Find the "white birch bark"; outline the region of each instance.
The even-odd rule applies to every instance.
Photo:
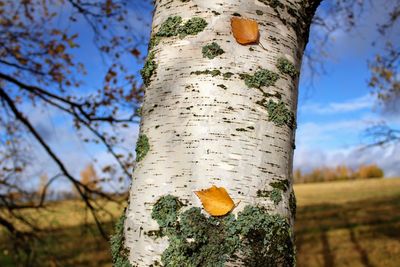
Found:
[[[291,112],[296,113],[298,78],[292,79],[289,75],[280,73],[276,66],[278,58],[287,58],[299,71],[301,58],[308,34],[309,21],[301,21],[289,14],[286,7],[303,12],[307,1],[280,1],[286,9],[274,8],[267,3],[274,1],[240,0],[192,0],[185,2],[177,0],[157,0],[152,26],[154,35],[168,17],[181,16],[184,22],[193,17],[202,17],[208,24],[205,29],[196,35],[189,35],[181,39],[177,36],[162,38],[160,43],[152,50],[157,66],[145,93],[140,130],[149,140],[150,149],[134,170],[125,223],[125,246],[129,251],[129,260],[132,266],[151,266],[156,262],[161,263],[160,256],[168,246],[168,239],[150,237],[143,233],[160,228],[151,217],[153,205],[160,197],[170,194],[194,206],[202,207],[201,203],[193,192],[215,185],[224,187],[238,205],[232,212],[237,215],[246,205],[261,205],[274,214],[280,214],[293,220],[289,207],[290,195],[292,191],[292,168],[295,131],[286,125],[277,126],[269,117],[267,109],[255,102],[264,100],[283,101]],[[231,32],[230,20],[234,13],[258,22],[260,33],[259,44],[242,46],[236,42]],[[252,74],[262,68],[281,74],[275,85],[259,89],[247,87],[238,74]],[[282,199],[277,205],[268,197],[259,196],[260,191],[272,191],[271,182],[289,181],[289,189],[282,193]],[[212,59],[202,57],[202,47],[212,42],[218,43],[225,53]],[[204,74],[197,75],[192,72],[219,69],[222,74],[229,72],[235,74],[229,78]],[[240,260],[226,265],[243,266]],[[290,22],[297,25],[302,31],[295,31]]]

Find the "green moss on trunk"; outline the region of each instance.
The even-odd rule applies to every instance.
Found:
[[[221,71],[217,69],[210,70],[206,69],[208,70],[200,71],[195,71],[190,73],[190,74],[201,75],[211,75],[213,77],[221,75]]]
[[[276,181],[269,184],[271,187],[279,189],[285,192],[289,187],[289,183],[288,180],[278,180],[280,181]]]
[[[291,234],[291,229],[287,219],[279,215],[271,215],[263,208],[255,206],[246,206],[243,211],[238,214],[236,225],[240,235],[242,235],[240,249],[245,256],[244,261],[245,266],[254,267],[258,267],[262,266],[271,267],[283,266],[288,267],[295,266],[295,251],[293,241]]]
[[[156,36],[163,37],[169,37],[178,35],[179,31],[180,24],[182,23],[182,18],[179,16],[175,16],[173,17],[168,17],[166,21],[162,23],[157,33],[156,32]]]
[[[149,43],[148,49],[149,51],[151,50],[159,44],[161,40],[161,37],[159,36],[155,35],[151,37]]]
[[[175,227],[176,222],[178,217],[178,212],[183,205],[182,202],[180,202],[178,198],[171,195],[166,195],[158,200],[154,205],[152,211],[152,218],[157,221],[157,222],[161,228],[166,228]]]
[[[226,79],[232,78],[231,77],[235,74],[231,72],[227,72],[223,74],[223,78]]]
[[[149,141],[146,135],[142,134],[140,136],[139,134],[138,140],[136,146],[136,161],[138,162],[142,160],[146,155],[150,148]]]
[[[282,199],[282,190],[278,189],[279,188],[275,188],[271,191],[270,196],[271,200],[273,201],[275,205],[278,205]]]
[[[297,208],[296,199],[294,191],[292,191],[290,195],[289,202],[289,206],[291,213],[292,217],[295,218],[296,216],[296,212]]]
[[[270,71],[266,69],[261,69],[257,71],[252,75],[248,74],[241,74],[240,77],[244,80],[246,85],[250,88],[260,88],[263,86],[271,86],[275,85],[276,81],[278,80],[279,76],[277,73]]]
[[[294,126],[294,114],[288,109],[283,101],[280,101],[277,103],[271,100],[267,101],[269,102],[264,103],[264,105],[267,109],[268,113],[268,119],[274,123],[275,125],[280,126],[286,125],[293,130]]]
[[[192,18],[183,24],[181,23],[183,22],[182,17],[178,16],[173,16],[167,18],[160,26],[157,33],[156,33],[150,38],[149,47],[150,52],[154,47],[158,45],[162,39],[162,38],[166,38],[176,36],[183,38],[188,35],[195,35],[200,32],[204,30],[207,25],[207,23],[204,19],[197,17]],[[187,2],[189,1],[184,1],[180,0],[183,2]]]
[[[266,198],[270,196],[271,191],[265,190],[259,190],[261,189],[257,190],[257,197],[262,197]]]
[[[147,59],[143,68],[141,71],[142,79],[144,84],[147,86],[150,84],[151,78],[154,73],[155,73],[157,66],[157,65],[154,59],[155,55],[154,52],[150,52],[148,55]]]
[[[188,35],[195,35],[204,30],[207,25],[207,22],[202,18],[198,17],[194,17],[190,19],[183,25],[179,27],[179,34],[180,38],[183,38]]]
[[[124,246],[124,223],[126,218],[125,215],[125,210],[124,213],[120,218],[116,224],[115,227],[115,232],[113,236],[112,235],[110,239],[111,247],[111,251],[113,266],[116,267],[131,267],[133,266],[129,263],[128,256],[128,252]]]
[[[200,208],[193,207],[181,212],[182,203],[179,199],[171,195],[167,195],[160,198],[153,207],[152,217],[159,223],[161,236],[168,236],[169,246],[163,253],[161,259],[164,267],[195,267],[205,266],[222,267],[229,261],[235,259],[238,255],[242,255],[245,265],[250,267],[269,266],[294,266],[295,262],[294,247],[290,226],[286,218],[279,215],[271,215],[265,209],[255,206],[247,206],[236,217],[231,214],[220,217],[210,217],[203,214]]]
[[[281,73],[286,74],[294,78],[298,75],[298,73],[293,63],[288,60],[289,59],[283,58],[279,58],[277,61],[276,67],[278,68]]]
[[[202,48],[202,53],[204,58],[207,58],[212,59],[224,53],[224,51],[216,42],[212,42],[212,43],[207,45]]]

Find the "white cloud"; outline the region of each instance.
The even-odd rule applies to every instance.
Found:
[[[356,168],[363,164],[371,164],[375,163],[383,169],[386,177],[400,177],[400,160],[398,156],[400,153],[400,142],[387,147],[375,147],[362,149],[362,146],[354,146],[349,148],[332,150],[310,149],[305,148],[296,150],[294,160],[294,168],[299,168],[304,171],[308,171],[314,168],[323,166],[332,167],[343,164],[352,168]]]
[[[320,123],[314,122],[310,122],[299,124],[296,134],[296,146],[299,148],[312,148],[319,147],[329,149],[329,147],[341,146],[360,144],[359,135],[374,121],[360,118],[351,120],[343,120]]]
[[[74,127],[71,119],[62,112],[47,106],[33,108],[29,105],[25,105],[20,107],[28,117],[33,126],[36,128],[44,140],[51,148],[61,160],[69,172],[75,177],[79,177],[81,171],[90,163],[94,163],[95,167],[100,171],[101,167],[107,164],[115,164],[116,160],[108,153],[103,145],[88,144],[82,141]],[[28,135],[26,144],[29,148],[30,166],[23,175],[29,177],[26,183],[26,187],[33,188],[37,185],[39,175],[46,173],[50,177],[61,172],[54,161],[37,141],[32,136]],[[118,129],[118,136],[123,137],[125,141],[120,147],[122,149],[134,150],[137,137],[138,124],[131,127]],[[62,179],[52,185],[52,189],[59,190],[67,190],[71,188],[71,184],[66,179]],[[84,136],[92,136],[91,132],[85,131],[81,131]],[[110,187],[116,187],[116,181]],[[112,129],[104,129],[109,132]]]
[[[375,103],[376,99],[373,95],[369,94],[357,98],[342,102],[334,102],[326,104],[322,104],[316,103],[306,104],[300,107],[300,112],[315,114],[324,115],[352,112],[362,110],[371,109]]]
[[[314,168],[324,166],[335,166],[342,164],[355,168],[362,164],[370,164],[375,163],[384,169],[387,176],[400,176],[400,160],[397,155],[400,153],[400,143],[384,147],[375,147],[367,149],[360,149],[366,146],[366,139],[362,139],[367,128],[382,121],[386,121],[387,125],[394,128],[400,128],[400,120],[399,116],[388,116],[378,112],[374,112],[369,108],[373,106],[374,98],[370,95],[365,95],[348,101],[329,103],[326,105],[315,103],[301,107],[299,110],[306,114],[310,113],[311,119],[317,114],[322,116],[335,115],[347,112],[346,116],[338,120],[336,116],[332,116],[327,120],[321,122],[311,121],[304,123],[300,123],[296,135],[296,142],[297,148],[295,151],[294,166],[303,170],[308,171]]]

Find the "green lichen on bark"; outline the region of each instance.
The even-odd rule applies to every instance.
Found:
[[[295,78],[296,77],[298,73],[293,63],[288,60],[288,59],[282,57],[277,60],[276,66],[282,74],[286,74],[293,78]]]
[[[277,73],[270,71],[266,69],[261,69],[257,71],[252,75],[248,74],[241,74],[240,77],[244,80],[246,85],[250,88],[261,88],[262,86],[266,86],[266,87],[275,85],[276,81],[278,80],[279,76]]]
[[[180,227],[174,235],[168,236],[170,245],[162,255],[162,261],[165,267],[196,266],[208,266],[223,267],[226,261],[236,248],[239,242],[239,237],[233,231],[229,231],[234,220],[233,214],[222,218],[205,217],[201,212],[200,208],[193,207],[181,214],[179,223]]]
[[[294,114],[288,109],[283,101],[280,101],[277,103],[271,100],[269,100],[269,101],[263,104],[266,108],[268,112],[268,119],[273,122],[276,126],[281,126],[286,125],[293,130],[294,126]]]
[[[237,236],[233,236],[233,233],[227,232],[231,227],[228,225],[234,221],[234,216],[230,215],[220,218],[207,217],[201,213],[200,208],[193,207],[179,214],[179,211],[183,205],[179,199],[171,195],[167,195],[160,198],[153,207],[152,216],[159,224],[161,236],[167,236],[169,240],[169,246],[163,253],[161,258],[162,262],[165,267],[196,266],[224,266],[223,264],[229,255],[232,254],[239,240]]]
[[[180,38],[183,38],[188,35],[195,35],[204,30],[208,23],[202,18],[198,17],[194,17],[183,23],[182,17],[178,16],[174,16],[172,17],[168,17],[160,26],[158,32],[154,36],[159,38],[164,37],[170,37],[179,35]],[[157,43],[160,41],[158,38]]]
[[[160,258],[164,267],[222,267],[229,261],[234,259],[240,254],[247,266],[294,266],[294,247],[291,235],[290,226],[286,218],[279,215],[270,215],[265,209],[254,206],[246,206],[243,211],[238,213],[237,218],[231,214],[220,217],[210,217],[203,214],[200,208],[194,207],[182,212],[180,210],[182,205],[179,199],[171,195],[167,195],[160,198],[153,207],[152,217],[159,223],[161,236],[166,236],[169,241],[169,245]]]
[[[281,202],[282,198],[282,190],[278,189],[279,188],[275,188],[271,191],[270,195],[270,199],[275,203],[273,204],[277,205]]]
[[[136,146],[136,161],[138,162],[142,160],[146,155],[150,148],[149,141],[147,136],[143,134],[141,134],[140,136],[139,134],[138,140]]]
[[[155,35],[151,37],[149,43],[148,48],[149,52],[151,50],[159,44],[161,40],[161,37],[156,35]]]
[[[224,50],[215,42],[210,43],[212,44],[205,45],[202,49],[202,53],[204,58],[207,58],[212,59],[218,56],[223,54],[224,52]]]
[[[175,16],[173,17],[168,17],[165,22],[162,23],[157,33],[156,32],[156,36],[163,37],[169,37],[178,35],[179,31],[180,25],[182,22],[182,18],[179,16]]]
[[[179,201],[180,200],[176,197],[171,195],[167,195],[162,197],[154,204],[151,215],[153,219],[157,221],[157,222],[161,228],[166,228],[175,227],[176,222],[178,217],[178,212],[183,205],[183,203]]]
[[[181,16],[173,16],[167,18],[160,26],[157,33],[156,33],[151,37],[149,42],[148,49],[150,51],[156,46],[160,43],[163,38],[171,37],[180,35],[179,36],[181,39],[188,35],[194,35],[204,30],[208,23],[204,19],[197,17],[192,18],[182,24],[183,21]],[[149,55],[145,65],[142,71],[142,78],[146,85],[149,83],[149,80],[156,68],[156,65],[154,61],[154,53],[149,51]],[[187,2],[186,0],[181,2]]]
[[[211,75],[213,77],[221,75],[221,71],[217,69],[210,70],[206,69],[208,70],[201,71],[197,71],[191,72],[191,74],[200,75]]]
[[[257,189],[256,195],[257,193],[257,197],[261,197],[268,198],[270,195],[271,191],[265,190],[263,190],[259,189],[258,191]]]
[[[178,30],[180,38],[183,38],[188,35],[195,35],[204,30],[207,25],[207,22],[202,18],[198,17],[194,17],[190,19],[181,26],[180,26]]]
[[[286,180],[279,180],[281,181],[276,181],[269,184],[273,189],[271,190],[258,190],[257,193],[257,197],[269,198],[273,201],[275,205],[279,204],[282,199],[282,193],[287,191],[289,187],[289,182]]]
[[[112,262],[114,267],[132,267],[132,266],[129,262],[128,258],[128,253],[125,247],[124,246],[124,223],[126,218],[125,215],[125,211],[124,213],[120,218],[116,224],[115,227],[115,231],[114,235],[110,238]]]
[[[128,259],[126,258],[119,258],[116,260],[117,261],[113,263],[113,267],[133,267],[130,263]]]
[[[297,208],[296,199],[294,191],[292,191],[289,198],[289,206],[291,213],[292,217],[295,218],[296,216],[296,212]]]
[[[286,192],[289,187],[289,183],[288,180],[278,180],[280,181],[276,181],[269,184],[271,187],[279,189],[285,192]]]
[[[175,16],[173,17],[168,17],[160,26],[158,32],[153,35],[150,39],[148,47],[149,52],[150,51],[156,46],[160,43],[163,37],[169,37],[178,35],[178,31],[179,27],[182,22],[182,18],[179,16]]]
[[[280,215],[272,215],[266,210],[261,207],[255,206],[246,206],[243,211],[238,214],[236,225],[242,237],[240,247],[241,251],[245,256],[243,265],[251,267],[268,266],[272,267],[283,266],[288,267],[295,266],[295,252],[290,225],[287,219]]]
[[[226,79],[232,78],[231,77],[235,74],[231,72],[227,72],[223,74],[223,78]]]
[[[147,59],[142,70],[141,69],[141,74],[143,82],[147,87],[150,83],[152,75],[155,73],[157,66],[157,65],[154,59],[155,55],[153,51],[152,51],[148,54]]]

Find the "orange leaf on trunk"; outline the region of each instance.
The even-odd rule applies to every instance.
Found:
[[[259,34],[258,23],[254,20],[237,17],[232,17],[231,20],[232,33],[237,42],[244,45],[247,44],[257,43],[259,38]]]
[[[202,203],[204,208],[210,215],[215,216],[222,216],[227,214],[233,209],[235,205],[233,201],[227,192],[225,188],[221,187],[217,187],[214,185],[207,189],[199,191],[195,191],[195,194],[198,196]]]

